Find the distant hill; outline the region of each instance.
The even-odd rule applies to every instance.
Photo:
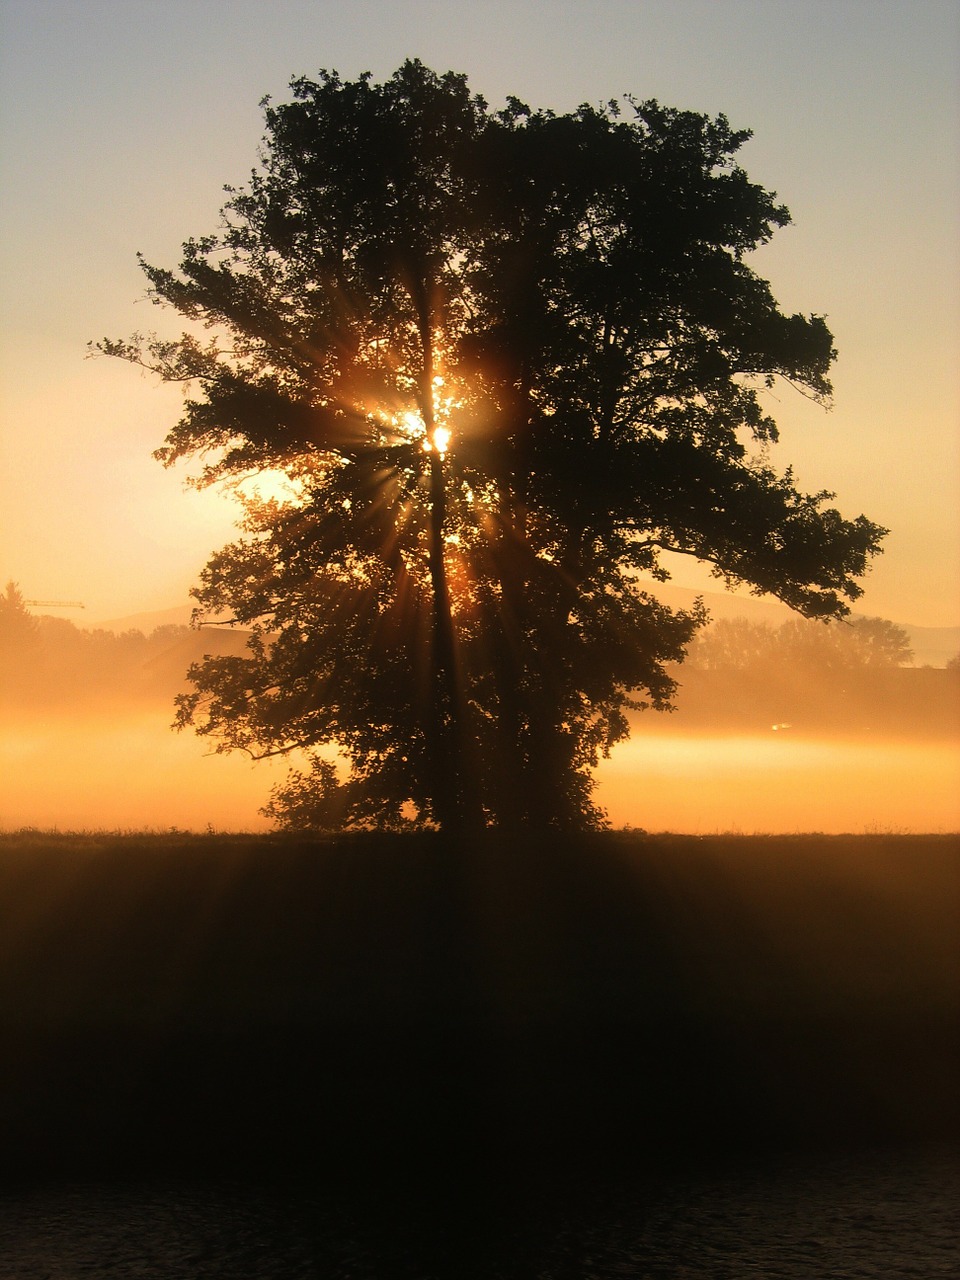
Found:
[[[188,603],[162,610],[146,611],[113,619],[90,621],[75,624],[86,630],[99,629],[121,633],[135,629],[148,635],[157,628],[170,625],[179,626],[190,626],[193,609],[192,604]],[[217,623],[213,622],[203,627],[217,627]]]
[[[960,652],[960,627],[942,628],[920,627],[902,624],[909,635],[914,652],[914,665],[919,666],[929,665],[936,667],[944,667],[949,660]]]
[[[87,630],[102,629],[120,633],[131,630],[138,630],[148,634],[158,627],[169,625],[189,625],[193,606],[188,603],[162,610],[147,611],[118,618],[104,620],[86,621],[75,624]]]

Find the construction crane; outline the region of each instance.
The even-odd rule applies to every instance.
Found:
[[[83,610],[85,606],[82,602],[70,601],[44,600],[24,599],[23,604],[27,606],[34,607],[78,608]]]

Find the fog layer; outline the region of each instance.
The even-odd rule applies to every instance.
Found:
[[[650,730],[619,746],[600,768],[598,797],[614,825],[694,833],[900,830],[922,832],[960,830],[960,743],[946,741],[858,740],[791,737],[786,733],[757,736],[698,735]],[[243,756],[210,756],[208,745],[192,735],[173,733],[163,712],[131,713],[109,719],[73,717],[18,722],[7,715],[0,726],[0,829],[13,830],[26,826],[66,830],[115,829],[260,830],[269,826],[257,812],[287,768],[282,761],[252,762]]]
[[[683,832],[859,832],[875,830],[934,832],[960,829],[960,671],[910,667],[899,629],[875,625],[856,633],[792,624],[779,628],[716,623],[694,647],[686,664],[675,672],[680,683],[675,714],[636,713],[631,734],[600,767],[598,798],[614,825]],[[210,741],[171,730],[176,692],[186,687],[185,671],[206,652],[243,653],[244,638],[237,633],[164,627],[151,634],[84,632],[61,620],[40,619],[8,653],[0,688],[0,828],[262,830],[270,824],[257,812],[286,773],[289,762],[212,754]]]

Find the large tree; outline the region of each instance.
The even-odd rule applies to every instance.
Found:
[[[196,594],[202,613],[230,617],[253,633],[249,658],[211,658],[192,670],[195,691],[181,699],[180,722],[255,756],[330,746],[351,770],[343,782],[323,760],[284,794],[313,820],[390,826],[408,820],[458,827],[495,823],[573,827],[601,820],[590,794],[597,759],[628,732],[625,711],[639,703],[665,709],[675,687],[663,664],[681,659],[703,612],[670,612],[641,583],[666,576],[660,553],[677,551],[709,563],[722,579],[775,595],[809,618],[842,617],[884,532],[865,518],[843,519],[825,493],[805,494],[767,459],[778,434],[763,394],[779,377],[819,400],[829,398],[833,339],[822,317],[784,314],[747,259],[790,215],[734,161],[748,134],[719,119],[630,99],[559,115],[512,100],[497,112],[469,91],[465,77],[407,62],[384,84],[326,73],[292,82],[292,102],[267,104],[261,163],[242,190],[230,190],[219,233],[186,242],[177,272],[144,264],[153,298],[192,322],[182,338],[104,341],[99,348],[187,384],[185,413],[157,454],[165,464],[202,455],[201,483],[280,471],[291,479],[288,499],[247,497],[241,539],[211,558]]]

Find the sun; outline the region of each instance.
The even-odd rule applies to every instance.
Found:
[[[451,430],[443,426],[439,426],[434,429],[432,440],[425,438],[423,442],[423,447],[425,451],[431,451],[434,447],[438,453],[442,455],[447,452],[452,436]]]
[[[424,452],[435,451],[442,456],[448,452],[454,434],[446,423],[463,402],[448,391],[444,392],[447,380],[441,374],[433,377],[433,416],[436,425],[428,432],[424,417],[416,410],[404,410],[393,417],[394,426],[405,436],[414,441],[420,441]]]

